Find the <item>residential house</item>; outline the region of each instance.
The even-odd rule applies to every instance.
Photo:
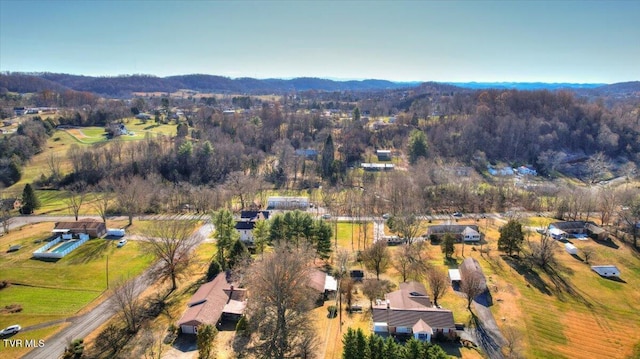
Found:
[[[537,171],[534,169],[528,166],[521,166],[517,168],[517,173],[521,175],[524,175],[537,176]]]
[[[26,108],[24,107],[14,107],[13,110],[16,116],[21,116],[25,114],[26,112]]]
[[[391,150],[376,150],[376,155],[379,161],[391,161],[392,159],[392,155]]]
[[[256,221],[261,220],[265,220],[269,218],[269,211],[241,211],[240,220],[236,222],[235,229],[239,232],[240,236],[240,240],[248,247],[254,247],[254,241],[253,230],[255,226]]]
[[[3,210],[15,210],[20,209],[21,205],[22,204],[20,199],[16,198],[10,198],[6,199],[0,199],[0,209]]]
[[[384,163],[361,163],[361,168],[366,171],[389,171],[394,169],[395,168],[394,164]]]
[[[378,300],[373,308],[373,330],[375,334],[386,336],[407,335],[423,341],[431,341],[434,336],[440,336],[452,338],[456,336],[453,313],[446,309],[434,308],[424,286],[418,282],[400,283],[400,290],[386,294],[384,301]]]
[[[554,222],[549,224],[548,229],[548,233],[555,239],[565,239],[571,237],[581,239],[586,239],[588,235],[595,239],[602,240],[607,239],[608,233],[603,229],[592,222],[578,221],[567,221],[563,222]]]
[[[58,233],[64,233],[79,234],[83,233],[87,234],[92,237],[99,238],[103,237],[107,231],[106,226],[104,222],[92,219],[84,219],[74,222],[59,222],[55,223],[53,232]]]
[[[202,285],[191,298],[187,305],[187,309],[178,322],[181,332],[185,334],[197,334],[198,327],[202,325],[216,325],[225,320],[238,321],[243,314],[246,307],[246,289],[236,288],[229,280],[226,273],[223,272],[217,275],[213,280]]]
[[[457,225],[445,224],[443,225],[433,225],[428,227],[426,237],[435,240],[441,240],[444,235],[449,234],[453,235],[459,243],[463,241],[466,243],[475,242],[479,242],[482,238],[477,225]]]
[[[490,174],[494,176],[510,176],[514,175],[514,169],[508,166],[497,168],[490,165],[488,165],[487,169]]]

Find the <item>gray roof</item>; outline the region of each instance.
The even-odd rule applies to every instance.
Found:
[[[386,306],[379,306],[373,308],[373,322],[387,323],[388,326],[397,327],[412,327],[422,320],[429,326],[434,329],[455,328],[453,313],[449,310],[433,308],[413,309],[387,309]]]
[[[470,276],[475,275],[479,275],[482,281],[482,287],[487,289],[486,283],[486,279],[480,266],[477,260],[471,257],[468,257],[460,264],[459,269],[461,276],[462,281],[463,281]]]

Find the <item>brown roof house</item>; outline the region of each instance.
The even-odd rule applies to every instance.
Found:
[[[312,269],[309,275],[309,282],[307,283],[308,287],[314,290],[319,294],[317,302],[318,305],[322,305],[329,295],[336,293],[337,289],[337,280],[332,276],[318,269]]]
[[[425,288],[421,283],[417,282],[400,283],[400,289],[385,295],[385,301],[377,301],[373,309],[373,326],[374,333],[384,336],[391,335],[403,335],[412,336],[419,340],[430,342],[433,336],[452,337],[456,336],[453,313],[449,310],[433,307]]]
[[[78,234],[83,233],[87,234],[92,237],[99,238],[103,237],[107,231],[106,226],[104,222],[93,219],[84,219],[74,222],[56,222],[53,232],[56,233],[65,233]]]
[[[216,325],[223,320],[228,320],[237,321],[243,314],[246,307],[246,289],[235,288],[228,280],[226,273],[223,272],[217,275],[213,280],[202,285],[196,292],[189,301],[187,309],[178,322],[181,332],[185,334],[197,334],[198,327],[201,325]]]

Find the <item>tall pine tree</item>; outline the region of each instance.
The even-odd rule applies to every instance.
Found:
[[[332,177],[334,159],[334,155],[335,149],[331,134],[326,139],[322,153],[321,164],[322,177],[326,179]]]
[[[25,185],[22,196],[22,201],[21,214],[31,214],[40,207],[40,203],[30,183]]]

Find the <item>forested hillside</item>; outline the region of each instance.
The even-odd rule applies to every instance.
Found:
[[[218,93],[277,94],[308,90],[331,91],[353,91],[394,89],[413,86],[417,83],[398,83],[382,80],[346,81],[338,81],[316,78],[296,78],[289,80],[277,79],[231,78],[220,76],[198,74],[163,77],[159,77],[148,75],[126,75],[110,77],[97,77],[52,73],[7,73],[0,75],[0,88],[4,88],[9,91],[22,93],[49,90],[55,90],[59,91],[67,88],[79,91],[86,91],[109,97],[127,98],[131,97],[132,92],[172,92],[182,89]]]

